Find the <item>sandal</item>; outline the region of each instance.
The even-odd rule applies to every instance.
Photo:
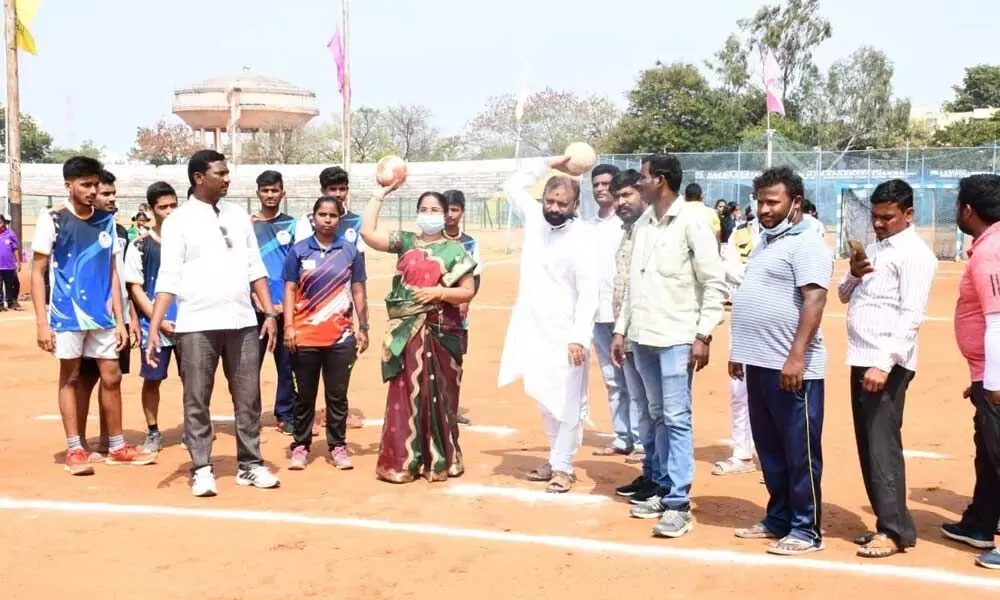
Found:
[[[544,464],[535,469],[534,469],[527,474],[527,479],[531,481],[540,482],[549,482],[553,477],[553,472],[550,463],[544,463]]]
[[[625,461],[628,464],[638,464],[644,462],[645,458],[645,453],[640,450],[636,450],[626,456]]]
[[[616,447],[612,446],[605,447],[599,448],[593,451],[593,456],[611,456],[627,454],[627,452]]]
[[[741,528],[734,531],[735,536],[742,539],[777,539],[780,537],[771,531],[762,523],[757,523],[748,528]]]
[[[877,533],[871,532],[867,532],[863,534],[858,536],[857,536],[852,540],[854,544],[860,546],[864,546],[870,543],[875,537]]]
[[[786,536],[780,540],[774,542],[768,546],[767,552],[773,554],[785,556],[795,556],[823,550],[824,546],[822,542],[811,542],[790,536]]]
[[[552,493],[566,493],[570,490],[576,478],[571,474],[560,471],[554,471],[545,492]]]
[[[722,476],[736,474],[751,473],[757,470],[755,465],[752,460],[748,461],[731,457],[725,460],[716,462],[712,471],[712,475]]]
[[[884,534],[879,533],[873,535],[868,543],[859,548],[856,553],[858,557],[869,558],[885,558],[903,551],[894,541]]]

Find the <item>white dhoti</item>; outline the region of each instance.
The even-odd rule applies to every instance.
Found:
[[[732,458],[748,461],[753,458],[754,447],[748,407],[748,394],[745,380],[730,378],[731,404],[731,420]]]

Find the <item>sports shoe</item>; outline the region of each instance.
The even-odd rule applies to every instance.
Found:
[[[942,534],[946,537],[955,541],[961,542],[978,549],[991,549],[995,547],[993,537],[993,533],[985,534],[971,531],[963,527],[961,523],[946,523],[941,526]]]
[[[276,427],[281,434],[289,436],[293,435],[293,426],[291,421],[279,420]]]
[[[354,468],[347,449],[345,446],[338,446],[331,450],[331,459],[335,467],[340,470],[350,470]]]
[[[648,488],[651,482],[648,481],[644,476],[640,475],[634,479],[631,483],[617,488],[615,490],[615,494],[622,497],[633,497],[635,494]]]
[[[976,564],[985,568],[992,569],[1000,569],[1000,551],[993,549],[977,557]]]
[[[147,431],[146,437],[142,446],[143,451],[147,453],[157,453],[163,448],[163,439],[162,434],[158,431]]]
[[[109,465],[135,465],[139,466],[152,464],[156,461],[157,453],[147,453],[133,446],[127,444],[117,451],[108,453],[105,463]]]
[[[90,462],[88,453],[81,448],[77,448],[68,451],[65,458],[65,464],[64,469],[70,474],[75,476],[90,475],[94,473],[94,468]]]
[[[694,523],[689,511],[667,510],[661,517],[659,521],[653,528],[653,534],[658,537],[676,538],[680,537],[689,532],[694,528]]]
[[[204,466],[194,471],[192,479],[192,495],[196,497],[213,497],[217,495],[216,480],[211,466]]]
[[[668,509],[662,504],[660,496],[654,496],[644,503],[633,505],[630,510],[630,515],[635,518],[644,519],[659,519]]]
[[[288,468],[290,470],[303,470],[306,468],[308,459],[308,449],[304,446],[297,446],[292,451],[291,457]]]
[[[239,469],[236,477],[236,484],[242,486],[253,486],[262,489],[268,489],[278,487],[280,483],[279,479],[264,465],[256,465],[247,470],[243,469]]]
[[[662,491],[660,487],[654,484],[652,484],[647,487],[635,493],[629,498],[629,502],[634,505],[642,504],[655,497],[661,497],[667,494]]]
[[[469,417],[464,414],[458,414],[456,418],[457,422],[458,423],[464,425],[470,425],[471,421]]]

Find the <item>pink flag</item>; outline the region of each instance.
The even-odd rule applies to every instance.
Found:
[[[780,85],[781,75],[781,69],[775,57],[772,49],[767,48],[764,58],[764,77],[766,92],[766,108],[768,113],[774,112],[785,116],[785,111],[781,97]]]
[[[340,31],[338,27],[330,41],[328,42],[327,47],[331,53],[337,69],[338,85],[338,91],[342,94],[344,93],[345,79],[345,61],[344,50]]]

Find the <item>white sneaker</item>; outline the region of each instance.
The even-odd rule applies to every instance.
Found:
[[[192,482],[192,494],[196,497],[213,497],[217,495],[216,480],[211,466],[205,466],[196,470],[193,475]]]
[[[237,485],[246,486],[252,486],[263,489],[278,487],[280,483],[279,479],[264,465],[257,465],[248,470],[239,469],[237,474],[236,481]]]

